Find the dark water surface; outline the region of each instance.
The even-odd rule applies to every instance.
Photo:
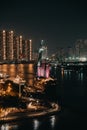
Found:
[[[75,70],[67,70],[63,68],[53,68],[52,72],[53,74],[57,79],[57,85],[56,89],[51,96],[56,97],[55,102],[58,102],[61,106],[61,110],[58,114],[50,116],[44,117],[35,118],[27,119],[23,119],[17,122],[6,123],[4,124],[0,124],[0,130],[46,130],[65,130],[63,129],[75,130],[82,129],[82,130],[87,128],[87,88],[87,69],[85,66],[85,69]],[[18,67],[13,64],[14,65],[0,65],[0,70],[5,72],[9,74],[14,77],[17,73],[18,73],[25,78],[26,78],[27,82],[32,85],[34,76],[32,73],[34,72],[32,64],[23,65],[23,64],[18,65]],[[16,71],[17,70],[19,71]]]

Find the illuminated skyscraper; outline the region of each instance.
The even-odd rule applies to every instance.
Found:
[[[13,52],[13,47],[14,35],[13,31],[6,31],[4,30],[0,32],[0,50],[1,48],[0,53],[0,58],[1,62],[3,60],[13,60],[14,53]]]
[[[30,47],[29,52],[29,59],[31,62],[32,58],[32,40],[30,40],[30,45],[29,49]]]
[[[2,31],[0,31],[0,60],[3,61],[1,60],[6,60],[6,31],[4,30]]]
[[[32,40],[23,40],[22,45],[22,60],[29,61],[33,60],[32,59]]]
[[[12,30],[11,31],[7,31],[3,30],[4,31],[0,31],[0,61],[4,61],[2,60],[10,62],[11,61],[20,61],[24,60],[27,61],[31,61],[32,59],[32,40],[24,40],[22,36],[20,35],[21,36],[16,36]]]
[[[37,65],[37,76],[39,77],[43,77],[48,78],[49,77],[50,67],[48,63],[47,62],[47,47],[44,43],[43,39],[41,42],[41,47],[39,49],[38,64]]]
[[[22,58],[23,51],[22,47],[22,43],[23,39],[21,35],[19,38],[19,51],[20,61]]]
[[[18,36],[14,36],[14,43],[13,47],[14,53],[14,59],[15,61],[19,61],[19,37]]]
[[[23,59],[22,60],[28,61],[29,59],[29,40],[23,40]]]
[[[20,38],[15,36],[13,31],[11,30],[12,31],[8,31],[2,30],[4,31],[0,31],[0,61],[4,61],[2,60],[7,61],[12,61],[18,59],[19,59],[19,45],[21,40],[18,39]]]
[[[38,59],[39,61],[46,60],[47,56],[47,46],[45,45],[43,40],[41,40],[41,45],[39,49],[39,58]]]
[[[29,61],[30,59],[30,40],[26,40],[25,46],[26,44],[25,48],[25,51],[26,61]]]
[[[14,32],[12,31],[8,31],[10,32],[7,32],[6,36],[6,40],[7,46],[6,44],[7,50],[6,49],[7,60],[13,60],[14,58],[14,52],[13,48],[14,36]]]

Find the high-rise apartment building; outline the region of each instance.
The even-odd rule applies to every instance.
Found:
[[[29,40],[25,40],[25,47],[24,50],[25,48],[24,54],[26,62],[27,61],[29,61]]]
[[[21,61],[23,60],[28,61],[32,60],[32,40],[24,40],[22,36],[20,35],[21,36],[17,36],[13,33],[15,32],[11,30],[12,31],[8,31],[2,30],[4,31],[0,31],[0,61],[9,61],[7,62],[12,61]]]
[[[31,62],[32,58],[32,40],[30,40],[29,47],[29,59]]]
[[[22,36],[19,36],[19,55],[20,61],[22,58],[23,50],[22,46],[23,48],[22,43],[23,39]]]
[[[12,31],[10,31],[6,33],[6,45],[7,49],[6,47],[6,53],[7,59],[8,61],[12,61],[14,58],[14,52],[13,48],[14,38],[14,32]]]
[[[3,61],[1,60],[6,60],[6,31],[4,30],[2,31],[0,31],[0,60]]]
[[[13,50],[13,46],[14,38],[13,39],[14,35],[13,31],[9,31],[9,32],[4,30],[2,31],[0,31],[0,58],[1,62],[3,60],[13,60],[14,54]]]
[[[19,60],[19,37],[18,36],[14,36],[14,38],[13,48],[14,52],[14,60],[17,61]]]
[[[20,53],[20,58],[21,60],[29,61],[32,60],[32,41],[31,40],[22,40],[22,47],[20,48],[20,51],[21,53]],[[22,49],[21,49],[22,48]]]

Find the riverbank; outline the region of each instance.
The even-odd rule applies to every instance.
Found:
[[[21,119],[28,118],[33,118],[38,117],[36,118],[43,116],[47,116],[52,115],[57,113],[61,110],[59,105],[55,103],[51,103],[52,107],[52,108],[45,109],[41,110],[40,109],[31,111],[27,109],[23,109],[25,110],[21,109],[22,110],[19,109],[20,110],[13,108],[15,109],[9,108],[9,112],[7,114],[7,109],[4,110],[5,114],[6,115],[3,115],[0,119],[0,123],[4,123],[13,121],[17,121]]]

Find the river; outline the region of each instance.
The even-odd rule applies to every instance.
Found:
[[[46,130],[59,130],[70,129],[68,130],[77,129],[83,129],[86,127],[87,127],[86,123],[87,113],[87,67],[84,68],[86,69],[74,70],[68,69],[70,70],[68,70],[64,68],[56,67],[58,68],[53,68],[52,67],[51,72],[57,80],[57,86],[55,91],[57,92],[53,94],[53,95],[55,94],[56,98],[56,102],[58,102],[61,106],[61,111],[57,114],[50,116],[35,118],[19,120],[18,122],[15,122],[0,124],[0,130]],[[6,64],[2,65],[0,65],[0,71],[3,71],[7,73],[12,77],[16,76],[16,74],[18,74],[24,78],[26,79],[29,84],[33,85],[34,74],[35,74],[34,68],[32,64],[21,64],[17,65],[11,64],[8,65]]]

